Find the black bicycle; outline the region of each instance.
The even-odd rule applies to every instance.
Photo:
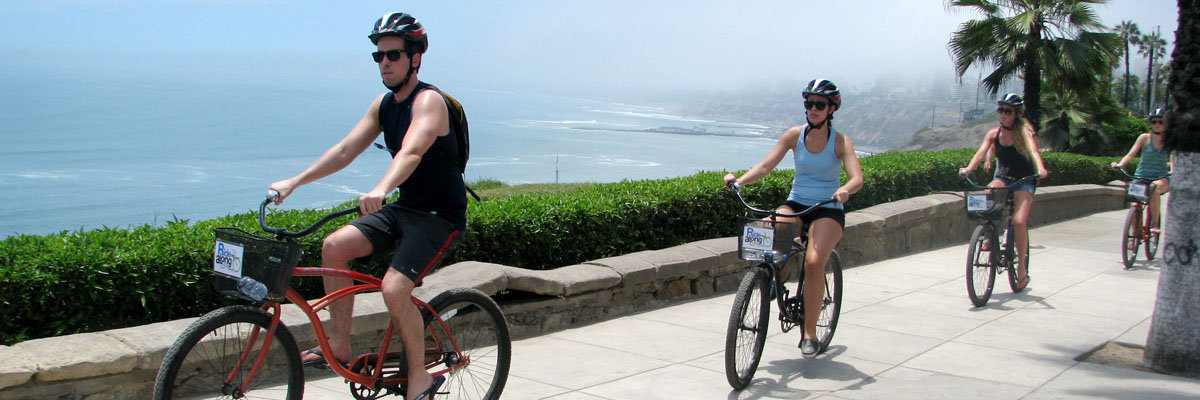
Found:
[[[804,257],[808,243],[807,224],[801,227],[799,236],[796,240],[797,223],[779,220],[778,217],[799,217],[811,213],[821,206],[835,202],[831,198],[798,213],[783,213],[772,210],[759,209],[749,205],[742,196],[739,185],[735,183],[730,186],[740,201],[755,217],[740,217],[739,258],[757,263],[745,276],[739,285],[728,322],[725,352],[725,369],[728,382],[737,391],[749,385],[760,361],[767,334],[772,293],[779,309],[778,318],[784,333],[798,326],[802,328],[805,320],[803,298],[804,276]],[[825,351],[834,334],[839,316],[842,293],[842,270],[838,253],[833,251],[825,267],[825,291],[820,314],[817,321],[817,339],[820,344],[819,353]],[[789,296],[790,290],[786,287],[781,275],[783,268],[787,268],[791,259],[796,259],[791,276],[798,277],[795,296]]]
[[[968,219],[981,221],[972,232],[966,266],[966,282],[969,298],[976,307],[984,306],[992,294],[994,282],[997,275],[1007,273],[1010,286],[1014,293],[1022,291],[1028,282],[1018,282],[1016,269],[1019,264],[1015,250],[1014,230],[1011,215],[1013,208],[1013,188],[1039,176],[1035,175],[1026,176],[1010,185],[999,187],[989,187],[976,184],[966,175],[962,175],[973,189],[964,192]],[[1028,240],[1025,247],[1019,253],[1029,260]]]

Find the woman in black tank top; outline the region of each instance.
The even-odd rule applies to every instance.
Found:
[[[1041,180],[1049,175],[1041,158],[1029,122],[1022,117],[1023,100],[1018,94],[1010,93],[999,100],[997,112],[1001,115],[1000,126],[989,131],[978,149],[967,166],[959,171],[962,176],[972,171],[985,156],[989,158],[994,150],[997,161],[997,168],[994,179],[988,186],[1008,186],[1025,177],[1036,173]],[[1013,188],[1014,209],[1012,217],[1015,245],[1019,253],[1028,247],[1028,237],[1027,222],[1031,211],[1036,184],[1031,181]],[[1023,288],[1028,281],[1028,259],[1025,254],[1019,254],[1018,281]]]

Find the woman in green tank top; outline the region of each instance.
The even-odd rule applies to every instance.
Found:
[[[1168,177],[1163,177],[1173,170],[1173,154],[1169,154],[1163,150],[1163,142],[1162,133],[1165,129],[1164,111],[1160,108],[1152,112],[1148,117],[1151,127],[1151,132],[1141,134],[1136,140],[1129,152],[1118,162],[1112,164],[1113,168],[1120,169],[1136,155],[1140,155],[1140,161],[1134,176],[1141,178],[1153,178],[1162,177],[1154,182],[1156,188],[1150,195],[1149,207],[1152,224],[1151,230],[1155,232],[1159,230],[1159,206],[1161,194],[1168,192],[1170,188]]]

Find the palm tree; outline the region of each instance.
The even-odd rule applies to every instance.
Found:
[[[1051,80],[1046,82],[1043,108],[1047,114],[1042,127],[1038,134],[1039,141],[1048,149],[1094,155],[1102,154],[1111,148],[1112,141],[1107,132],[1125,118],[1128,112],[1109,91],[1109,85],[1098,85],[1092,92],[1084,93],[1061,89],[1056,81]]]
[[[1179,1],[1180,16],[1169,84],[1170,91],[1174,92],[1170,105],[1164,137],[1166,148],[1174,152],[1175,160],[1171,192],[1162,238],[1159,286],[1144,358],[1145,365],[1153,369],[1200,377],[1200,325],[1200,314],[1196,313],[1200,297],[1200,274],[1196,273],[1199,262],[1195,241],[1200,235],[1200,133],[1196,129],[1196,115],[1200,115],[1200,96],[1194,90],[1200,74],[1193,66],[1200,62],[1200,3],[1193,1]]]
[[[1138,43],[1140,54],[1149,58],[1147,77],[1147,85],[1146,100],[1145,104],[1147,112],[1151,111],[1153,93],[1154,71],[1155,59],[1164,57],[1166,53],[1165,47],[1167,43],[1157,31],[1148,34],[1142,35]]]
[[[1125,84],[1122,100],[1122,104],[1128,107],[1130,90],[1129,81],[1130,72],[1129,63],[1129,52],[1131,42],[1136,45],[1141,34],[1137,24],[1131,21],[1122,21],[1121,24],[1114,28],[1114,32],[1120,36],[1124,44],[1124,48]]]
[[[955,63],[956,73],[960,79],[974,62],[990,63],[995,69],[984,79],[985,88],[994,95],[1006,80],[1023,77],[1026,108],[1026,115],[1036,127],[1040,126],[1042,112],[1040,107],[1041,85],[1044,77],[1063,83],[1066,89],[1086,94],[1095,83],[1097,76],[1109,71],[1116,65],[1121,46],[1121,38],[1103,27],[1091,5],[1106,4],[1108,0],[949,0],[948,5],[982,12],[984,18],[963,23],[953,35],[948,45]]]

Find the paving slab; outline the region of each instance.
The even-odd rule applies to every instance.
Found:
[[[1150,263],[1124,271],[1117,248],[1124,211],[1118,210],[1035,228],[1031,233],[1034,259],[1031,287],[1020,293],[1011,293],[1005,275],[998,278],[992,298],[985,307],[973,307],[966,296],[964,277],[965,243],[846,269],[842,316],[829,351],[811,360],[802,357],[798,348],[799,330],[782,333],[774,316],[759,368],[748,388],[734,392],[724,377],[724,332],[734,295],[723,294],[516,341],[510,377],[503,398],[512,399],[599,400],[650,399],[964,399],[1200,399],[1200,380],[1158,374],[1132,368],[1075,361],[1080,355],[1112,341],[1144,346],[1156,295],[1158,268]],[[306,398],[350,399],[340,377],[311,377]]]

